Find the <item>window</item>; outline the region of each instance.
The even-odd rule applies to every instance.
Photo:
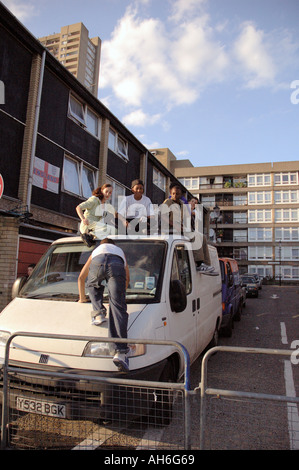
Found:
[[[234,212],[233,215],[233,223],[236,224],[246,224],[247,222],[247,213],[245,212]]]
[[[251,174],[253,175],[248,175],[247,179],[248,181],[248,185],[249,187],[258,186],[270,186],[271,184],[271,179],[270,174]]]
[[[97,171],[87,166],[81,162],[69,157],[65,156],[64,160],[63,173],[63,188],[64,190],[85,198],[89,198],[92,194],[92,190],[96,187],[96,181]]]
[[[101,119],[98,118],[96,114],[92,112],[89,108],[87,108],[86,117],[86,126],[88,131],[94,135],[100,138],[101,128]]]
[[[92,134],[99,138],[100,138],[101,128],[101,120],[88,106],[77,100],[74,96],[70,95],[69,100],[69,107],[68,111],[69,117],[73,119],[79,125],[87,130]]]
[[[275,222],[279,223],[282,222],[298,222],[299,220],[299,209],[295,208],[297,209],[275,209]]]
[[[276,246],[275,249],[275,254],[276,260],[288,261],[298,261],[299,259],[299,249],[298,247],[284,246],[280,247]]]
[[[198,189],[199,187],[199,177],[186,177],[184,178],[179,178],[179,180],[186,188],[191,190],[194,189]]]
[[[289,172],[285,173],[276,173],[274,176],[274,185],[289,185],[298,184],[298,173],[294,172]]]
[[[85,121],[84,108],[82,103],[81,103],[77,100],[71,95],[70,94],[69,105],[69,113],[74,119],[78,121],[85,126]]]
[[[113,188],[112,196],[110,201],[116,210],[117,211],[122,198],[123,197],[125,196],[125,186],[122,185],[116,181],[108,177],[107,178],[107,183],[111,184]]]
[[[270,191],[262,191],[260,192],[249,192],[248,195],[248,203],[249,205],[254,204],[271,204],[272,200]]]
[[[280,228],[276,228],[275,231],[275,240],[278,241],[298,241],[299,239],[299,228],[297,227],[282,228],[284,227]]]
[[[275,203],[279,204],[290,203],[297,203],[299,200],[298,191],[296,190],[288,190],[284,191],[275,191],[274,195]]]
[[[259,276],[266,277],[272,277],[273,275],[273,268],[269,266],[255,265],[249,265],[248,268],[248,273],[251,274],[258,274]]]
[[[115,153],[123,157],[127,160],[128,160],[128,144],[123,138],[119,136],[117,132],[110,128],[109,131],[108,145],[109,149],[113,151]]]
[[[251,260],[271,260],[272,258],[272,247],[270,246],[252,246],[248,247],[248,259]]]
[[[254,241],[272,241],[272,229],[270,228],[249,228],[248,231],[248,240],[249,242]]]
[[[244,248],[234,248],[233,251],[233,257],[237,260],[247,260],[248,258],[247,248],[243,247]]]
[[[272,220],[272,211],[269,209],[259,209],[255,210],[249,210],[248,213],[248,223],[262,223],[260,222],[270,223]]]
[[[247,240],[247,230],[234,230],[233,233],[233,241],[236,242],[246,242]]]
[[[171,275],[171,280],[180,280],[183,284],[186,290],[186,293],[189,294],[192,290],[192,281],[190,267],[188,251],[184,248],[186,247],[182,245],[183,246],[177,246],[175,250],[173,259]]]
[[[201,198],[201,202],[204,206],[209,207],[214,207],[216,203],[215,200],[215,195],[202,195]]]
[[[118,153],[126,158],[128,158],[128,155],[127,144],[122,138],[118,136],[117,145],[118,143]]]
[[[81,180],[82,188],[82,194],[85,198],[89,198],[91,196],[92,192],[95,188],[95,175],[93,171],[87,167],[83,165],[82,166],[82,176]]]
[[[299,269],[298,267],[290,266],[277,266],[277,271],[276,278],[279,278],[281,275],[281,279],[286,280],[298,280],[299,278]]]
[[[233,197],[233,205],[247,205],[247,195],[245,194],[234,194]]]
[[[166,177],[160,171],[155,168],[153,168],[153,183],[158,187],[164,192],[166,191]]]

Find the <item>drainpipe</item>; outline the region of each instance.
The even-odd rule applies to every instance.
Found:
[[[33,133],[32,144],[31,154],[30,161],[30,166],[28,182],[27,195],[27,210],[30,211],[31,200],[32,188],[33,174],[34,162],[36,146],[38,127],[40,111],[40,106],[42,90],[45,62],[46,54],[46,50],[43,50],[42,58],[40,70],[40,74],[38,90],[37,101],[35,109],[35,116]]]
[[[144,192],[146,195],[147,187],[147,178],[148,162],[148,151],[146,151],[145,157],[144,174]]]

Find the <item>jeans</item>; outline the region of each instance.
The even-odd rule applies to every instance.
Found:
[[[113,338],[127,338],[127,331],[128,317],[125,297],[126,291],[126,274],[123,260],[118,256],[110,254],[101,254],[92,259],[87,280],[87,286],[90,298],[94,311],[100,312],[103,305],[103,300],[104,286],[100,283],[106,279],[109,298],[109,321],[108,326],[109,336]],[[116,351],[128,352],[128,347],[126,343],[115,343]]]

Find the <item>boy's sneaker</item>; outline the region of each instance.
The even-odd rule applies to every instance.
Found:
[[[107,317],[106,319],[105,315],[101,314],[97,314],[96,316],[92,317],[92,322],[91,320],[92,325],[98,326],[105,322],[106,320],[107,322]]]
[[[83,234],[81,234],[81,237],[85,245],[89,247],[94,246],[96,242],[93,236],[87,233]]]
[[[121,371],[125,372],[129,371],[129,361],[127,356],[126,353],[125,353],[118,351],[117,351],[113,358],[113,363],[118,367],[119,371]]]

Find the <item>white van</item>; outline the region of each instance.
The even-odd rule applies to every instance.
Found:
[[[129,373],[119,372],[112,360],[114,353],[113,343],[103,341],[108,335],[108,322],[98,326],[91,325],[91,303],[78,303],[78,275],[93,249],[84,245],[78,236],[55,241],[37,265],[32,275],[14,299],[0,314],[0,359],[4,357],[5,345],[8,337],[15,332],[35,333],[35,337],[17,337],[13,339],[9,355],[10,363],[17,367],[54,372],[66,372],[85,375],[96,375],[168,382],[179,381],[184,371],[184,363],[182,355],[175,347],[146,344],[132,344],[129,356]],[[125,253],[130,271],[130,284],[126,292],[127,310],[129,315],[128,339],[167,340],[179,342],[187,349],[192,363],[209,344],[216,344],[222,317],[221,296],[221,276],[209,276],[196,271],[190,240],[184,237],[159,235],[155,237],[111,237]],[[209,246],[211,261],[216,271],[220,272],[216,248]],[[62,338],[69,335],[83,337],[80,341]],[[61,338],[46,338],[41,335],[60,334]],[[85,337],[100,337],[101,341],[86,341]]]

